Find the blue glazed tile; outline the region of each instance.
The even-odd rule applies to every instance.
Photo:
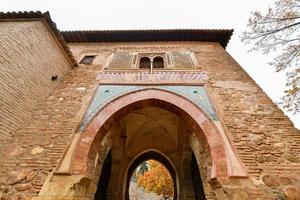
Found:
[[[97,89],[93,98],[84,116],[80,126],[80,130],[84,130],[88,124],[104,106],[114,99],[115,99],[127,93],[148,88],[150,87],[147,86],[123,85],[100,85]],[[206,91],[203,86],[151,86],[151,88],[157,88],[168,91],[176,93],[192,101],[198,106],[209,116],[214,120],[218,120],[216,113],[210,101]]]

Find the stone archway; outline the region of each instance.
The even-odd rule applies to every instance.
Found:
[[[186,133],[189,133],[189,140],[194,142],[190,142],[191,148],[195,155],[201,141],[205,141],[205,156],[210,158],[209,165],[203,164],[202,159],[198,160],[199,151],[196,158],[199,166],[209,166],[206,171],[201,169],[201,176],[205,177],[206,185],[208,180],[217,178],[240,177],[246,177],[246,172],[242,163],[236,155],[234,150],[224,132],[219,128],[217,123],[208,117],[197,104],[182,96],[173,92],[155,88],[148,87],[145,89],[125,93],[109,101],[96,114],[87,124],[86,128],[79,130],[75,135],[69,149],[57,168],[52,178],[49,178],[49,182],[45,183],[41,191],[41,195],[54,195],[60,197],[74,197],[74,195],[84,199],[88,198],[92,200],[96,191],[99,177],[95,167],[99,164],[99,155],[102,160],[101,154],[105,155],[112,148],[108,138],[114,135],[111,131],[115,124],[128,114],[149,107],[153,107],[160,108],[176,115],[186,124]],[[108,199],[114,199],[115,194],[109,191]],[[118,198],[123,198],[121,194],[122,192],[119,187],[118,192]],[[179,182],[184,185],[181,181],[192,180],[187,176]],[[62,188],[60,180],[64,180],[65,184]],[[106,147],[99,152],[98,146]],[[116,183],[117,177],[110,183]],[[177,160],[174,164],[178,165]],[[114,186],[108,188],[114,188]]]
[[[174,195],[174,200],[178,200],[178,191],[177,178],[177,174],[173,164],[172,164],[170,160],[165,157],[165,156],[158,152],[153,150],[150,150],[141,154],[136,158],[133,161],[128,168],[127,173],[125,191],[124,197],[125,195],[125,200],[129,200],[129,191],[130,179],[135,169],[144,161],[152,159],[158,161],[166,167],[170,173],[171,176],[173,181]]]
[[[133,110],[150,105],[158,106],[175,113],[185,119],[191,128],[197,135],[202,134],[206,139],[209,146],[209,150],[212,158],[212,169],[210,174],[210,178],[223,177],[243,177],[247,174],[240,160],[237,156],[227,137],[217,127],[209,117],[196,105],[181,95],[155,88],[147,88],[139,91],[130,92],[117,98],[116,98],[103,107],[99,113],[93,119],[82,133],[79,140],[73,159],[72,170],[72,174],[80,174],[89,176],[91,169],[94,164],[91,158],[93,153],[92,148],[96,141],[100,141],[105,135],[113,120]]]

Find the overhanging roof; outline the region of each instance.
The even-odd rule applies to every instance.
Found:
[[[61,45],[62,49],[64,50],[66,54],[73,66],[77,66],[77,62],[73,56],[73,55],[65,41],[59,30],[57,29],[56,25],[52,20],[50,16],[49,12],[41,13],[43,12],[37,11],[32,11],[28,12],[0,12],[0,22],[3,21],[22,21],[27,20],[25,21],[38,20],[44,20],[49,26],[57,40]]]
[[[64,38],[67,43],[82,43],[105,42],[148,42],[171,41],[189,41],[212,42],[217,42],[221,44],[225,49],[233,33],[232,29],[229,30],[225,29],[216,30],[202,29],[167,29],[165,30],[111,30],[103,31],[99,30],[89,31],[65,31],[61,32]]]
[[[0,21],[17,20],[21,21],[25,19],[26,20],[38,20],[43,19],[47,22],[49,26],[67,54],[71,61],[76,65],[76,62],[67,44],[65,43],[82,43],[105,42],[148,42],[171,41],[188,41],[211,42],[217,42],[221,44],[225,49],[233,33],[233,29],[177,29],[155,30],[98,30],[90,31],[86,30],[70,31],[59,31],[54,23],[51,18],[49,12],[43,13],[39,11],[34,12],[32,11],[30,12],[0,12]]]

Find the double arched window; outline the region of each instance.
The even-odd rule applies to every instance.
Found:
[[[153,58],[146,57],[142,57],[140,58],[139,67],[141,69],[151,69],[164,68],[164,58],[160,56],[157,56]]]

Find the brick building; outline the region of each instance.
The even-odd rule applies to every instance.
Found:
[[[268,200],[279,199],[295,200],[300,198],[300,133],[292,123],[261,89],[225,50],[233,31],[229,30],[154,30],[132,31],[78,31],[62,32],[56,29],[55,23],[51,19],[49,13],[32,12],[0,13],[0,194],[0,199],[33,199],[37,200],[60,199],[129,199],[128,194],[129,181],[134,169],[142,162],[148,159],[156,159],[165,165],[170,172],[174,183],[175,200],[199,199],[264,199]]]

